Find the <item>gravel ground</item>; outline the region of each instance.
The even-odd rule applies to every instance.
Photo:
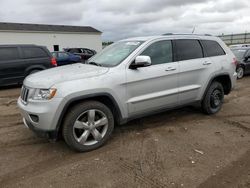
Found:
[[[246,77],[239,81],[235,90],[225,98],[225,103],[221,112],[213,116],[208,116],[201,113],[199,109],[193,108],[184,108],[163,113],[131,122],[125,125],[116,127],[111,139],[103,148],[87,153],[76,153],[70,150],[63,141],[50,143],[45,139],[38,138],[29,130],[23,124],[16,105],[16,100],[21,88],[14,87],[2,88],[0,92],[0,187],[119,187],[194,187],[233,188],[238,187],[243,188],[250,187],[250,77]]]

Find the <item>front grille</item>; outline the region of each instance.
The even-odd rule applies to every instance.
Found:
[[[28,98],[29,94],[29,89],[24,86],[23,86],[21,90],[21,98],[24,103],[27,103]]]

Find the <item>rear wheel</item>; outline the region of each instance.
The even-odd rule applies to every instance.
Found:
[[[237,78],[239,79],[243,78],[244,74],[244,68],[242,67],[238,67],[236,71],[237,73]]]
[[[202,102],[202,107],[203,111],[207,114],[214,114],[218,112],[221,108],[223,103],[224,97],[224,90],[222,84],[218,82],[213,82],[210,86]]]
[[[103,104],[99,102],[95,101],[87,101],[89,102],[84,102],[75,106],[70,110],[65,119],[63,126],[63,136],[66,143],[73,149],[80,152],[88,151],[93,150],[103,145],[108,139],[110,137],[114,127],[114,120],[113,115],[109,108]]]

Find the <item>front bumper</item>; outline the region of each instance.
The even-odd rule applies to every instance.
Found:
[[[24,121],[24,124],[33,131],[37,133],[38,133],[39,136],[46,137],[54,138],[58,130],[57,129],[57,123],[59,118],[58,115],[58,110],[62,100],[61,98],[53,98],[52,100],[48,101],[30,101],[29,100],[27,104],[22,103],[20,96],[17,103]],[[36,119],[32,118],[32,116],[38,117]]]
[[[23,122],[25,126],[34,132],[38,137],[45,138],[53,140],[57,140],[58,136],[58,132],[57,130],[49,131],[43,130],[36,127],[32,125],[32,123],[27,120],[24,118],[23,117]]]

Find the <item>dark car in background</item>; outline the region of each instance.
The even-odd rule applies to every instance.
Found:
[[[96,54],[96,52],[97,51],[86,48],[65,48],[64,51],[67,52],[77,55],[81,56],[82,61],[85,61],[92,57],[92,56]]]
[[[233,53],[234,53],[236,57],[238,62],[237,69],[236,68],[237,72],[237,75],[238,79],[242,78],[244,75],[249,74],[250,74],[250,47],[240,47],[238,48],[233,48],[231,49]]]
[[[81,62],[81,57],[78,55],[73,54],[68,52],[53,52],[51,53],[54,58],[56,58],[57,64],[59,66],[70,64],[74,63]]]
[[[46,47],[33,45],[0,45],[0,86],[21,83],[24,79],[24,78],[30,74],[43,70],[57,66],[57,63],[55,58],[53,58],[51,54]]]

